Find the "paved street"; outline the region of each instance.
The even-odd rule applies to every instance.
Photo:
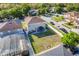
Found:
[[[62,25],[64,22],[65,21],[57,22],[53,20],[51,20],[51,17],[49,17],[41,16],[41,18],[45,20],[47,22],[53,22],[58,29],[61,28],[67,29],[65,30],[68,32],[70,32],[70,29],[67,28]]]

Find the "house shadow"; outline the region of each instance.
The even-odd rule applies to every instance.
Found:
[[[29,35],[29,39],[31,42],[35,42],[34,41],[32,37],[30,33]]]
[[[43,32],[39,33],[41,32],[35,34],[33,34],[39,38],[40,38],[44,37],[49,36],[57,34],[53,31],[51,32],[49,32],[45,31],[47,32]]]

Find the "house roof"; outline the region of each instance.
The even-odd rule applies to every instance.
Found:
[[[20,24],[15,21],[10,21],[6,22],[0,23],[0,31],[5,31],[17,29],[21,28]]]
[[[70,16],[74,17],[74,16],[79,18],[79,12],[73,11],[75,12],[70,12],[66,13],[66,15],[70,15]]]
[[[21,34],[16,33],[15,34],[9,35],[2,37],[0,37],[0,53],[1,51],[0,55],[4,56],[2,55],[6,56],[4,55],[9,55],[13,53],[15,53],[15,55],[18,54],[14,52],[18,51],[20,53],[23,51],[28,50],[27,44],[25,40],[25,36],[24,35],[20,33]],[[22,47],[24,49],[21,49]],[[21,48],[19,48],[20,46]]]
[[[45,22],[43,19],[38,16],[32,16],[34,17],[29,16],[27,17],[25,17],[24,21],[25,20],[27,24],[32,24],[36,23]]]
[[[79,17],[79,12],[73,11],[75,12],[69,12],[65,14],[65,18],[70,21],[70,20],[74,22],[75,21],[79,22],[79,21],[77,21]]]
[[[29,10],[28,14],[32,16],[36,15],[37,14],[37,10],[33,9]]]

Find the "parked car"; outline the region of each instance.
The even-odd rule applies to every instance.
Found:
[[[55,25],[54,22],[49,22],[53,25]]]
[[[0,19],[0,23],[5,21],[1,20]]]
[[[62,28],[59,29],[63,31],[63,32],[68,33],[66,29]]]

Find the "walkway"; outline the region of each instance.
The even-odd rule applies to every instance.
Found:
[[[48,25],[50,28],[62,37],[64,36],[57,30],[52,27],[53,26]]]

